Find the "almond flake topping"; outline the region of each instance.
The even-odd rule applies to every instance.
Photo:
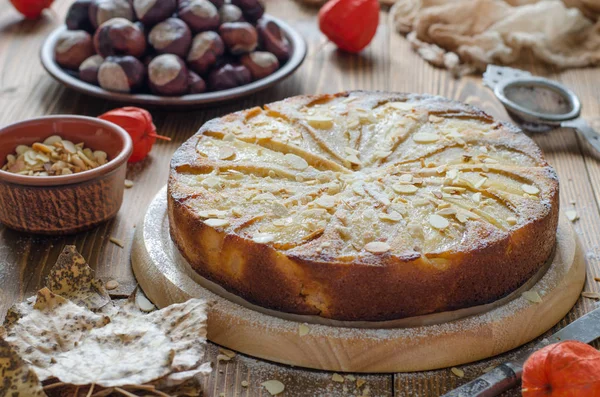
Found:
[[[223,227],[228,225],[229,223],[229,221],[224,219],[220,219],[212,218],[204,221],[205,224],[211,227]]]
[[[343,383],[344,383],[345,380],[344,377],[339,374],[335,373],[332,375],[332,379],[334,382]]]
[[[463,378],[465,375],[464,371],[458,368],[454,367],[452,367],[451,370],[452,373],[456,376],[460,378]]]
[[[221,148],[220,148],[218,156],[219,159],[224,160],[230,159],[236,155],[234,154],[236,154],[234,149],[230,147],[223,147]]]
[[[429,221],[430,225],[436,229],[441,230],[447,228],[449,225],[449,221],[445,218],[441,216],[436,214],[433,214],[429,216]]]
[[[479,180],[479,181],[474,184],[474,187],[477,189],[481,188],[486,182],[488,178],[486,177],[484,177]]]
[[[334,207],[336,203],[336,201],[335,197],[328,195],[324,196],[322,196],[318,198],[315,202],[320,207],[329,209]]]
[[[384,242],[375,241],[369,243],[364,246],[364,249],[369,252],[376,254],[384,253],[390,251],[391,249],[390,245]]]
[[[413,194],[418,191],[417,187],[413,185],[409,185],[397,184],[392,186],[392,188],[396,193],[403,194]]]
[[[399,181],[402,182],[409,183],[413,181],[413,175],[411,174],[402,174],[401,176],[400,174]]]
[[[308,168],[309,164],[301,157],[294,154],[288,153],[289,154],[285,154],[284,158],[289,165],[293,168],[299,170],[303,170],[307,168]]]
[[[481,192],[477,192],[472,195],[472,198],[475,203],[479,203],[481,202],[481,198],[482,196]]]
[[[310,126],[320,129],[328,129],[332,127],[333,125],[333,120],[331,117],[325,116],[321,116],[313,115],[315,116],[310,116],[306,117],[306,120]]]
[[[418,133],[413,136],[413,141],[417,143],[423,143],[421,144],[432,143],[436,142],[439,140],[439,136],[436,134],[431,133],[427,133],[423,132],[425,133]]]
[[[266,233],[258,233],[253,236],[252,239],[255,243],[268,243],[273,241],[274,240],[274,236],[272,234]]]
[[[402,215],[395,211],[393,211],[388,214],[389,213],[381,213],[378,215],[381,220],[384,220],[394,222],[398,222],[402,219]]]
[[[506,221],[511,225],[514,225],[518,223],[517,218],[513,217],[507,217]]]
[[[526,184],[522,184],[524,185],[521,185],[521,189],[526,193],[532,195],[536,195],[541,191],[535,186]]]
[[[299,327],[299,336],[301,336],[301,337],[306,335],[309,334],[310,330],[310,328],[305,324],[300,324]]]

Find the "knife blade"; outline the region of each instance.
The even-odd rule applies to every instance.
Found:
[[[550,344],[565,340],[577,340],[585,343],[589,343],[600,337],[600,308],[597,308],[576,320],[551,336],[543,340],[532,348],[527,350],[519,355],[515,360],[501,364],[489,372],[464,385],[445,394],[441,397],[489,397],[496,396],[505,391],[517,385],[521,378],[523,370],[523,366],[528,357],[534,352]]]

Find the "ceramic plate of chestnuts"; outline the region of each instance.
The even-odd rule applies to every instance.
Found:
[[[44,67],[56,80],[77,91],[101,98],[135,104],[170,106],[187,106],[217,103],[248,95],[273,85],[291,75],[301,64],[306,56],[307,46],[302,36],[283,21],[265,14],[262,0],[76,0],[68,11],[65,24],[51,33],[42,46],[41,59]]]

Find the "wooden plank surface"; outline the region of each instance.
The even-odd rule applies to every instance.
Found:
[[[503,119],[509,118],[479,77],[454,79],[445,71],[429,66],[410,50],[409,44],[386,23],[387,15],[382,12],[382,22],[375,40],[368,49],[358,55],[341,54],[319,34],[315,8],[303,6],[292,0],[267,0],[268,12],[285,19],[301,32],[309,44],[309,56],[297,73],[280,85],[245,99],[217,107],[186,111],[169,111],[150,108],[159,132],[172,138],[171,143],[159,142],[145,161],[129,167],[127,177],[135,182],[134,188],[126,190],[123,207],[115,219],[89,232],[67,237],[42,237],[23,234],[0,227],[0,319],[13,303],[31,295],[41,287],[44,278],[65,244],[75,244],[103,280],[116,279],[120,282],[119,293],[128,294],[136,284],[130,268],[129,255],[134,231],[152,197],[166,182],[169,161],[173,152],[207,120],[225,113],[304,93],[334,92],[351,89],[377,89],[438,94],[472,103]],[[6,0],[0,0],[0,126],[44,114],[80,114],[94,116],[119,105],[88,97],[63,88],[45,73],[38,61],[39,48],[46,35],[60,24],[71,0],[56,0],[51,12],[40,21],[23,21]],[[263,396],[268,394],[259,384],[270,379],[279,379],[287,386],[283,396],[328,396],[347,395],[396,396],[437,396],[481,374],[483,370],[515,354],[510,353],[494,359],[462,367],[467,375],[462,380],[446,369],[412,374],[359,376],[367,381],[359,390],[351,380],[340,383],[332,381],[330,373],[290,368],[239,355],[229,362],[217,363],[218,346],[211,345],[209,351],[215,370],[205,383],[205,396]],[[572,130],[559,130],[533,136],[557,171],[561,181],[561,204],[563,209],[575,207],[581,218],[575,225],[588,259],[587,291],[599,291],[599,285],[592,277],[600,275],[600,218],[598,202],[600,198],[600,158]],[[528,65],[534,73],[549,76],[567,84],[581,97],[585,116],[600,127],[598,85],[600,71],[596,69],[570,71],[560,74],[538,66]],[[558,326],[563,326],[591,309],[595,302],[584,298]],[[111,235],[127,242],[124,249],[109,242]],[[248,381],[248,387],[242,387],[242,380]],[[518,389],[506,395],[518,395]]]

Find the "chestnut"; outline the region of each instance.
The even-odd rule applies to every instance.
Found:
[[[67,13],[66,20],[66,25],[69,30],[84,30],[89,32],[93,32],[94,28],[91,23],[89,17],[89,7],[93,0],[76,0],[70,7]]]
[[[250,23],[244,22],[229,22],[221,25],[219,29],[219,33],[223,41],[231,54],[236,55],[251,52],[258,46],[258,35],[256,29]]]
[[[134,21],[134,12],[130,3],[129,0],[93,0],[89,7],[89,19],[94,29],[97,28],[105,22],[113,18],[124,18],[131,21]]]
[[[230,4],[224,4],[219,10],[219,14],[221,23],[234,22],[240,22],[244,20],[242,12],[240,8],[234,5]]]
[[[150,26],[163,21],[171,16],[176,11],[177,5],[177,0],[133,0],[133,7],[136,17],[144,24]]]
[[[253,80],[250,71],[245,66],[241,65],[226,64],[212,71],[209,76],[208,81],[209,88],[213,91],[217,91],[229,89],[244,85],[249,83]]]
[[[201,75],[205,74],[217,61],[225,52],[225,46],[220,36],[216,32],[210,31],[197,34],[194,38],[187,59],[190,69]]]
[[[174,54],[182,58],[186,57],[190,48],[192,41],[192,35],[188,26],[181,20],[177,18],[169,18],[155,26],[150,32],[148,39],[149,42],[156,51],[161,54],[166,53]]]
[[[216,30],[219,26],[220,23],[218,11],[214,4],[207,0],[179,0],[178,15],[190,28],[194,33],[212,30]]]
[[[240,61],[250,72],[254,80],[257,80],[265,77],[275,72],[279,67],[279,62],[276,56],[269,52],[258,51],[243,55],[240,59]]]
[[[93,55],[85,60],[79,67],[79,78],[82,80],[91,84],[98,85],[98,73],[100,65],[103,63],[104,59],[99,55]]]
[[[206,84],[204,80],[197,74],[192,71],[189,71],[188,78],[188,85],[190,94],[197,94],[202,93],[206,91]]]
[[[90,34],[82,30],[66,30],[61,33],[57,40],[54,50],[55,59],[58,64],[64,68],[77,70],[82,62],[94,54],[94,48]]]
[[[94,43],[97,53],[104,57],[115,55],[131,55],[139,58],[146,52],[146,40],[144,34],[137,25],[126,19],[122,18],[114,18],[100,25],[94,36]]]
[[[255,22],[263,16],[265,9],[264,5],[261,0],[231,0],[231,4],[235,5],[241,9],[245,18],[251,22]]]
[[[98,81],[100,86],[107,90],[128,93],[136,90],[142,86],[145,80],[146,70],[145,66],[136,58],[127,54],[126,56],[109,56],[100,66],[98,73]]]
[[[273,21],[262,19],[257,23],[257,29],[262,49],[274,54],[278,59],[280,63],[285,63],[289,58],[292,51],[291,46],[287,38],[283,33],[280,27]]]
[[[152,92],[159,95],[177,96],[188,93],[188,70],[183,60],[177,56],[172,54],[164,54],[158,56],[152,60],[148,66],[148,70],[149,84]]]

